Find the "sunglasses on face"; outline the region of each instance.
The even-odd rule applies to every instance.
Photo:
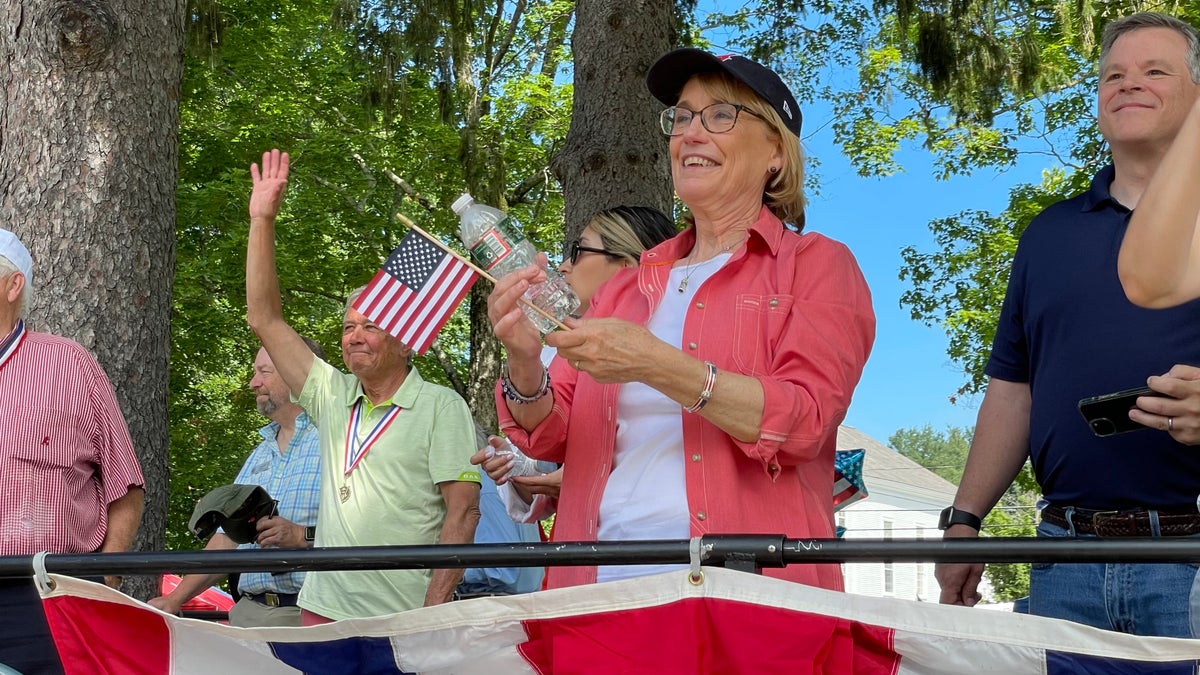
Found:
[[[605,255],[615,260],[619,260],[622,256],[604,249],[582,246],[577,239],[571,245],[567,258],[573,266],[575,265],[581,253],[593,253]]]

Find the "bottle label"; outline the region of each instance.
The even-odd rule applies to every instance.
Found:
[[[471,248],[471,256],[479,266],[486,270],[490,270],[511,252],[518,245],[525,239],[521,232],[512,227],[511,219],[506,217],[484,233]]]

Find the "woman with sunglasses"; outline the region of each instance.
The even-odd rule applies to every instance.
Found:
[[[798,232],[804,226],[803,170],[798,104],[777,74],[747,59],[682,48],[660,58],[647,72],[649,91],[667,106],[660,119],[668,137],[674,191],[690,211],[690,228],[642,255],[639,267],[620,271],[592,297],[588,314],[544,338],[558,353],[547,370],[540,362],[541,337],[517,304],[522,293],[543,274],[531,266],[499,281],[489,298],[489,318],[509,357],[495,396],[502,430],[517,447],[534,457],[565,463],[554,536],[561,541],[680,540],[712,533],[771,533],[793,538],[834,538],[832,493],[836,436],[873,343],[875,322],[869,292],[855,260],[845,246],[819,234]],[[639,576],[686,566],[551,567],[546,578],[550,588]],[[763,574],[840,591],[843,585],[838,564],[798,564]]]
[[[669,218],[657,209],[635,206],[620,206],[594,214],[576,241],[567,249],[567,255],[559,269],[581,300],[577,315],[584,315],[597,288],[615,275],[621,269],[637,266],[642,252],[676,235],[678,230]]]
[[[566,256],[559,270],[580,299],[579,315],[585,314],[595,291],[622,269],[637,266],[642,252],[678,234],[676,226],[666,215],[654,208],[637,206],[619,206],[594,214],[577,239],[568,247]],[[562,479],[562,469],[543,474],[510,477],[509,473],[520,458],[510,453],[495,454],[495,450],[509,447],[503,439],[493,436],[491,452],[486,447],[472,458],[473,462],[480,465],[497,484],[499,494],[512,518],[516,521],[530,523],[545,519],[554,514]],[[543,352],[543,362],[548,364],[554,353],[553,348]]]

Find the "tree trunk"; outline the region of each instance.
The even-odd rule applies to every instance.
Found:
[[[146,509],[134,546],[140,550],[162,550],[168,490],[168,368],[178,154],[178,107],[182,69],[184,0],[0,0],[0,70],[4,82],[0,90],[0,222],[13,229],[29,247],[34,261],[34,301],[28,313],[30,328],[69,336],[94,353],[116,389],[146,480]],[[154,580],[145,577],[127,582],[127,590],[147,598]]]
[[[649,94],[645,84],[646,71],[657,58],[670,49],[674,26],[674,0],[578,0],[572,46],[574,58],[574,97],[571,124],[564,147],[552,160],[552,169],[564,189],[567,242],[578,236],[592,213],[622,204],[652,206],[671,214],[672,194],[667,137],[661,133],[657,117],[663,106]]]
[[[506,209],[501,199],[504,176],[502,157],[487,143],[481,141],[481,120],[486,113],[487,102],[480,95],[481,86],[476,81],[473,61],[477,56],[468,28],[472,23],[468,17],[452,14],[450,37],[453,75],[461,107],[463,123],[460,153],[468,190],[477,202]],[[466,401],[477,423],[489,433],[498,433],[498,423],[493,394],[495,383],[499,376],[502,353],[501,345],[492,333],[487,315],[487,297],[491,290],[490,282],[476,283],[468,297],[469,315],[472,328],[470,339],[471,355],[468,376]]]

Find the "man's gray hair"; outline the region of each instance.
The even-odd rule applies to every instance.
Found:
[[[352,307],[353,302],[365,291],[366,287],[365,284],[351,291],[348,296],[345,305],[343,314],[348,313]]]
[[[1105,26],[1103,33],[1100,61],[1100,68],[1102,72],[1109,53],[1113,45],[1120,36],[1138,30],[1148,28],[1167,28],[1175,31],[1183,37],[1187,46],[1186,60],[1193,83],[1200,83],[1200,33],[1191,25],[1173,16],[1157,12],[1139,12],[1126,17],[1112,21]]]
[[[32,303],[33,296],[33,292],[31,280],[26,277],[25,282],[18,306],[18,317],[25,318],[27,312]],[[0,255],[0,277],[7,277],[20,271],[13,262]]]

